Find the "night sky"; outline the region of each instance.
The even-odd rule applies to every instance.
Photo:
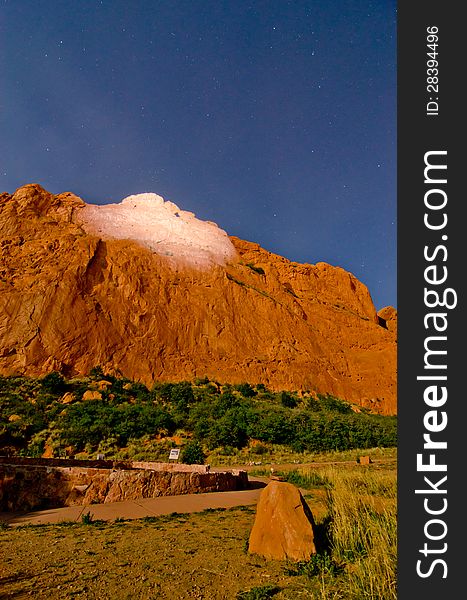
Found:
[[[352,1],[132,0],[80,1],[0,0],[0,191],[12,192],[23,184],[37,182],[53,193],[72,191],[90,203],[118,202],[130,194],[152,191],[205,219],[215,221],[223,230],[298,262],[327,262],[349,270],[368,286],[377,309],[396,304],[396,0]]]

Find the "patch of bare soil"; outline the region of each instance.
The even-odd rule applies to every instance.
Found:
[[[315,597],[306,577],[286,575],[286,563],[271,561],[246,553],[247,540],[254,521],[255,507],[242,507],[225,510],[209,510],[202,513],[180,514],[129,521],[102,522],[16,527],[5,528],[0,531],[0,598],[4,600],[11,598],[59,599],[64,600],[79,598],[88,600],[159,599],[181,600],[193,598],[219,600],[236,599],[239,593],[260,587],[270,586],[279,590],[272,596],[277,600]],[[322,512],[322,505],[317,495],[315,505],[309,496],[307,500],[315,515]]]

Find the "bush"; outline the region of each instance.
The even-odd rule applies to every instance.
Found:
[[[211,422],[207,438],[210,448],[214,448],[224,446],[231,446],[237,448],[242,448],[247,444],[248,440],[247,427],[248,427],[246,414],[242,407],[235,407],[227,411],[222,417]]]
[[[257,444],[253,446],[252,446],[250,450],[251,454],[259,455],[263,455],[268,453],[269,451],[268,447],[262,444]]]
[[[257,393],[251,385],[247,383],[242,383],[235,386],[235,389],[241,393],[245,398],[250,398],[256,396]]]
[[[198,441],[189,441],[183,448],[180,454],[180,459],[182,463],[187,464],[205,464],[206,456],[201,445]]]
[[[32,436],[27,447],[27,456],[36,458],[40,458],[44,452],[48,434],[47,430],[43,430],[33,435]]]
[[[174,403],[180,408],[184,410],[194,401],[194,396],[191,384],[188,382],[181,382],[179,383],[173,384],[170,393],[170,400]]]
[[[87,513],[82,514],[81,520],[82,524],[86,525],[90,525],[93,524],[93,517],[90,512],[91,511],[85,512]]]
[[[211,415],[217,419],[223,416],[230,410],[234,409],[240,405],[240,399],[236,396],[230,391],[223,391],[216,400],[214,404],[209,403]]]
[[[99,379],[104,379],[105,376],[102,367],[99,365],[92,367],[89,373],[89,375],[92,379],[101,380]]]
[[[288,444],[293,440],[294,436],[293,428],[285,412],[279,411],[275,411],[269,410],[265,410],[255,413],[253,420],[250,420],[248,432],[251,437],[263,442],[267,442],[275,444]]]
[[[353,412],[351,407],[348,403],[341,400],[331,395],[318,394],[318,398],[321,405],[323,409],[327,411],[336,412],[344,414],[348,414]]]
[[[325,574],[335,576],[343,572],[343,566],[334,561],[329,553],[325,552],[323,553],[319,553],[312,555],[309,561],[300,562],[293,568],[286,571],[287,574],[292,575],[303,575],[309,578]]]
[[[43,377],[41,381],[41,385],[44,391],[54,394],[61,394],[66,388],[66,382],[62,374],[57,372],[51,372]]]
[[[297,399],[286,391],[282,391],[280,394],[280,401],[282,405],[283,406],[287,408],[295,408],[297,405]]]
[[[58,418],[58,425],[62,432],[62,438],[65,444],[74,446],[79,451],[89,444],[95,449],[99,443],[108,438],[116,437],[120,446],[125,445],[130,438],[139,438],[147,434],[156,434],[161,431],[174,432],[174,421],[170,414],[163,408],[149,404],[133,404],[123,403],[117,406],[111,405],[99,400],[92,400],[69,406],[65,413]]]

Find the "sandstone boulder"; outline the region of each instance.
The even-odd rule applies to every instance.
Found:
[[[316,553],[313,516],[300,491],[293,484],[272,480],[262,491],[258,502],[255,521],[249,539],[249,552],[263,556],[270,559],[301,561],[310,559],[311,555]]]
[[[70,392],[66,392],[60,399],[61,403],[66,404],[72,403],[75,399],[74,394]]]
[[[87,390],[83,393],[82,400],[86,401],[93,400],[100,400],[102,399],[102,395],[99,391],[95,390]]]

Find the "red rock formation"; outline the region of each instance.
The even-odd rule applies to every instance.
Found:
[[[150,385],[156,380],[174,381],[206,376],[217,381],[263,383],[273,389],[304,390],[331,394],[379,413],[396,413],[396,315],[393,308],[378,317],[368,289],[346,270],[323,263],[298,264],[264,250],[260,245],[231,237],[239,256],[225,266],[215,265],[205,271],[181,266],[173,268],[166,259],[134,241],[102,238],[86,233],[78,216],[85,203],[72,193],[53,195],[34,183],[18,189],[13,195],[0,194],[0,373],[39,376],[57,369],[66,375],[87,374],[92,367],[100,364],[107,373],[119,373]]]

